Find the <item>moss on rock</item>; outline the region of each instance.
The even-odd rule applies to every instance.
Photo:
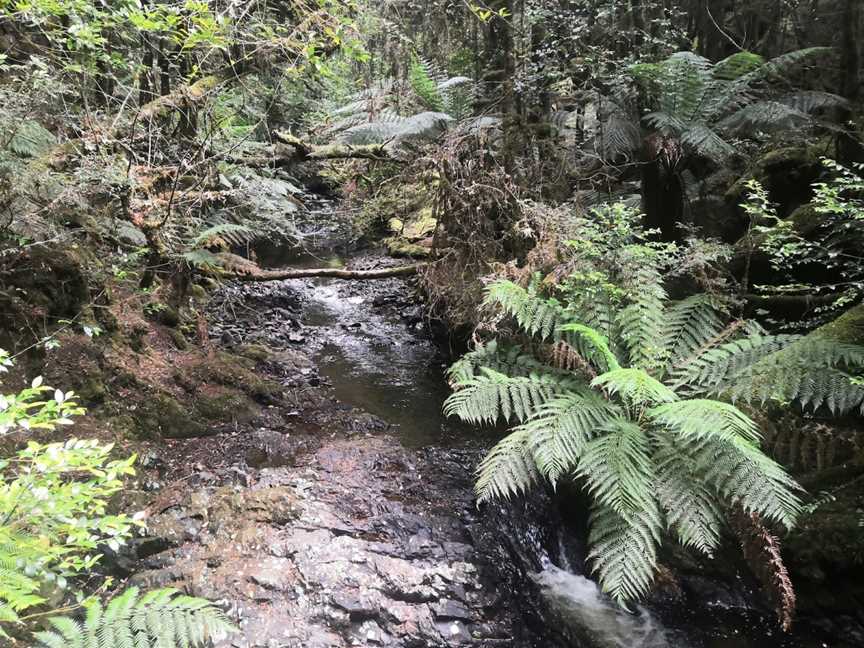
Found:
[[[139,407],[135,419],[137,435],[146,438],[153,438],[155,433],[164,438],[173,438],[178,439],[205,436],[211,432],[205,425],[193,418],[189,410],[171,395],[160,393],[152,396],[144,401]]]

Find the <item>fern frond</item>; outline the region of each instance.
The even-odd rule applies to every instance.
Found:
[[[807,65],[826,60],[838,52],[834,47],[824,47],[820,46],[800,49],[780,55],[769,60],[751,72],[742,77],[747,83],[784,77],[793,71],[801,69]]]
[[[618,368],[600,375],[591,382],[591,386],[601,388],[611,395],[617,395],[629,405],[668,403],[678,400],[677,394],[668,387],[651,376],[643,370],[636,368]]]
[[[778,101],[802,113],[810,114],[816,111],[828,108],[843,108],[849,106],[849,102],[845,97],[830,93],[818,91],[797,91],[780,97]]]
[[[562,307],[557,300],[545,298],[538,294],[535,289],[526,289],[510,281],[497,281],[487,286],[484,306],[497,305],[505,313],[514,318],[522,330],[530,335],[536,335],[544,340],[548,338],[566,322]]]
[[[513,496],[522,494],[535,484],[540,475],[532,458],[528,444],[530,440],[530,431],[518,429],[498,442],[478,466],[475,490],[479,503],[496,498],[508,499]]]
[[[813,123],[812,118],[807,114],[793,107],[777,101],[760,101],[749,105],[734,113],[719,122],[717,127],[725,132],[742,137],[749,136],[754,136],[760,133],[770,133],[800,128]]]
[[[723,402],[704,399],[689,399],[660,405],[649,410],[647,414],[655,423],[678,434],[683,438],[701,440],[715,438],[725,441],[740,439],[756,444],[761,440],[757,424],[734,406]]]
[[[23,157],[37,157],[56,145],[56,139],[53,134],[46,129],[38,122],[31,120],[24,120],[16,123],[12,126],[13,130],[12,135],[8,139],[7,148],[16,155]],[[0,140],[7,140],[6,133],[0,133]]]
[[[184,261],[192,267],[210,271],[215,271],[223,268],[223,261],[222,257],[207,250],[201,249],[196,249],[184,252],[181,256]]]
[[[445,401],[444,408],[445,415],[458,417],[463,421],[479,424],[490,424],[499,419],[510,421],[514,416],[517,421],[526,422],[541,404],[554,395],[562,392],[572,385],[572,381],[548,374],[532,374],[528,376],[510,377],[487,368],[482,368],[481,375],[459,384],[458,389]]]
[[[674,369],[671,376],[676,387],[684,387],[691,392],[719,395],[732,386],[757,362],[786,347],[799,337],[792,335],[765,335],[757,333],[742,339],[733,341],[714,347],[700,349],[697,354],[689,359],[682,365]]]
[[[680,132],[681,143],[695,153],[709,160],[716,162],[721,162],[734,155],[737,150],[717,134],[714,130],[704,123],[690,124]]]
[[[609,346],[607,338],[591,327],[576,323],[570,323],[559,327],[559,331],[572,334],[570,344],[573,348],[577,349],[580,355],[586,360],[591,362],[603,372],[620,368],[620,364]]]
[[[447,374],[448,380],[452,387],[457,388],[476,376],[479,370],[484,367],[512,377],[521,376],[527,376],[549,369],[546,365],[536,360],[533,355],[524,352],[520,346],[511,346],[499,345],[498,341],[493,339],[466,353],[448,369]]]
[[[666,307],[664,315],[665,323],[661,344],[666,360],[666,365],[671,366],[690,357],[718,335],[724,328],[724,323],[718,314],[718,305],[712,297],[702,294],[697,294]]]
[[[661,111],[654,111],[643,116],[643,121],[652,129],[668,134],[677,134],[683,131],[687,128],[687,123],[676,115]]]
[[[653,581],[657,563],[656,547],[659,543],[662,521],[659,513],[655,507],[623,516],[607,506],[598,505],[593,507],[589,522],[590,528],[588,541],[591,548],[588,557],[593,572],[597,574],[601,589],[620,604],[639,599],[647,593]]]
[[[781,466],[761,452],[758,447],[743,439],[732,439],[727,441],[718,442],[707,440],[695,443],[692,455],[706,483],[711,485],[731,503],[738,504],[748,512],[758,514],[791,529],[800,513],[801,504],[796,492],[801,491],[800,487],[785,471]]]
[[[723,516],[715,494],[704,484],[701,474],[694,469],[694,463],[662,434],[658,440],[658,449],[655,455],[657,496],[670,528],[674,530],[683,546],[692,547],[708,556],[720,545]]]
[[[560,478],[574,471],[588,443],[599,434],[601,429],[622,413],[605,399],[590,391],[577,391],[568,391],[549,399],[537,408],[534,415],[517,429],[528,434],[528,447],[539,472],[554,485]]]
[[[654,470],[649,454],[650,450],[647,437],[639,425],[626,419],[619,418],[606,422],[602,427],[603,435],[588,442],[578,462],[577,474],[585,480],[588,489],[595,501],[625,517],[632,512],[651,509],[655,504],[653,488]]]
[[[222,613],[207,600],[177,594],[175,589],[158,590],[138,599],[138,589],[132,587],[116,598],[105,608],[98,602],[89,603],[83,623],[67,617],[51,617],[49,622],[53,629],[34,633],[39,645],[49,648],[61,646],[65,648],[176,648],[203,647],[211,641],[218,641],[235,630]]]
[[[825,405],[833,414],[842,414],[864,406],[864,387],[856,383],[847,371],[864,368],[864,347],[839,343],[829,339],[815,339],[797,336],[752,336],[740,342],[745,344],[754,339],[764,343],[731,359],[719,361],[711,380],[700,380],[700,386],[714,393],[726,393],[731,398],[751,402],[764,402],[770,400],[785,402],[797,401],[803,408],[815,410]],[[745,362],[740,362],[740,356],[744,356]],[[734,365],[730,371],[730,362]]]
[[[245,225],[225,222],[213,225],[200,232],[188,245],[192,249],[205,248],[223,241],[231,245],[244,245],[257,238],[258,234],[251,228]]]
[[[662,360],[663,350],[660,345],[665,324],[664,307],[667,296],[662,284],[656,258],[652,254],[646,258],[640,256],[635,271],[623,281],[631,303],[619,311],[615,321],[622,341],[628,352],[630,364],[647,371],[658,369]],[[641,246],[637,249],[646,252]]]
[[[595,149],[603,160],[612,161],[619,157],[629,158],[641,147],[642,135],[638,125],[638,115],[632,115],[624,108],[619,105],[610,103],[606,117],[602,120],[596,136]]]

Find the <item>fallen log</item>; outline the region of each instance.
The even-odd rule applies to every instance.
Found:
[[[274,138],[282,144],[292,147],[295,152],[295,160],[300,161],[334,159],[350,159],[355,158],[388,161],[396,161],[385,148],[386,144],[369,144],[361,145],[339,144],[315,145],[304,142],[292,134],[285,131],[277,130],[273,134]]]
[[[422,268],[429,265],[427,262],[409,265],[369,270],[352,270],[340,268],[294,269],[266,270],[258,270],[240,273],[222,274],[221,278],[252,282],[274,281],[301,278],[313,278],[317,277],[334,278],[349,280],[366,280],[379,279],[402,276],[409,276],[417,273]]]

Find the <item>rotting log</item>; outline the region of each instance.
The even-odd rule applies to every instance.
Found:
[[[388,161],[395,161],[386,149],[384,144],[371,144],[359,145],[341,144],[315,145],[304,142],[292,134],[285,131],[277,130],[272,134],[277,141],[291,147],[296,152],[294,158],[298,161],[333,159],[348,159],[355,158]]]
[[[180,109],[186,110],[206,100],[225,78],[219,75],[210,75],[201,78],[193,83],[181,86],[170,93],[157,98],[141,107],[139,116],[144,119],[153,119],[161,117]]]

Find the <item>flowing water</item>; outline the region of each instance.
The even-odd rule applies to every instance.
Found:
[[[320,375],[331,385],[339,401],[374,414],[393,426],[388,429],[408,447],[488,445],[493,432],[481,433],[444,417],[441,408],[448,391],[444,372],[451,359],[448,349],[431,335],[406,279],[365,282],[318,279],[285,282],[303,297],[302,320],[305,348],[313,352]],[[545,622],[558,625],[564,644],[580,648],[818,648],[829,645],[815,638],[793,638],[775,633],[762,614],[746,609],[745,597],[720,588],[714,591],[727,592],[709,600],[692,592],[689,599],[699,601],[700,610],[677,609],[671,604],[654,611],[641,606],[631,611],[621,609],[602,594],[594,582],[575,572],[562,558],[554,565],[545,554],[529,562],[545,565],[541,571],[529,575],[544,609]],[[271,253],[265,262],[272,266],[314,267],[344,265],[344,259],[330,248],[315,254]],[[518,521],[507,526],[518,529]]]
[[[444,417],[441,410],[448,391],[444,370],[451,360],[446,347],[434,340],[418,312],[405,306],[411,301],[400,298],[388,303],[393,294],[411,295],[405,279],[363,283],[318,278],[306,283],[303,322],[312,339],[319,372],[330,382],[339,401],[369,412],[394,425],[390,429],[404,445],[413,447],[481,445],[488,446],[495,431],[481,432]],[[600,592],[594,581],[576,573],[566,563],[558,567],[543,556],[544,570],[531,575],[549,616],[566,628],[569,645],[580,648],[820,648],[827,645],[815,638],[789,638],[775,632],[763,614],[747,609],[744,597],[721,589],[698,610],[676,610],[673,606],[654,612],[641,606],[629,613],[613,603]],[[341,265],[343,260],[335,255],[302,260],[301,265]]]

